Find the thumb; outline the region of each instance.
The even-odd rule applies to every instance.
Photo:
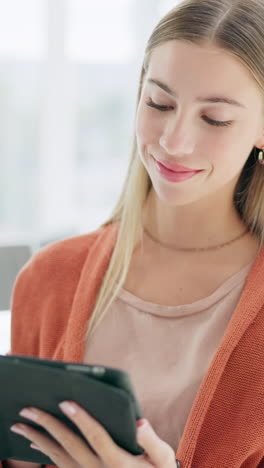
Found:
[[[144,449],[150,460],[156,467],[164,467],[168,468],[172,467],[175,468],[175,464],[176,456],[174,451],[171,446],[164,441],[160,439],[150,424],[147,419],[140,419],[137,423],[137,440],[139,444]]]

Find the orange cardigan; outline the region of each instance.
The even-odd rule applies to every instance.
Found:
[[[181,468],[264,468],[264,288],[262,284],[264,276],[264,247],[252,266],[241,297],[199,389],[189,415],[176,455],[181,464]],[[19,273],[14,287],[12,300],[11,343],[11,354],[21,354],[43,358],[82,362],[84,351],[86,325],[92,311],[96,295],[109,262],[116,241],[117,225],[115,224],[97,230],[91,233],[70,238],[47,246],[35,254]]]

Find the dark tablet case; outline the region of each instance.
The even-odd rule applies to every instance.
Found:
[[[95,453],[92,448],[76,426],[62,413],[58,406],[61,401],[68,400],[76,401],[104,426],[115,442],[133,455],[140,455],[145,451],[137,444],[136,435],[136,420],[141,418],[142,414],[135,396],[130,392],[100,380],[92,375],[66,369],[65,365],[69,364],[75,367],[76,363],[30,358],[22,356],[0,356],[0,460],[12,459],[50,465],[54,465],[53,461],[41,452],[35,450],[30,447],[30,441],[22,436],[10,431],[11,425],[20,422],[30,425],[52,438],[44,428],[18,414],[24,407],[32,406],[48,412],[56,417],[68,426],[86,442],[88,447]],[[129,375],[120,371],[125,374],[125,378],[129,380]],[[106,368],[114,371],[118,369]],[[81,367],[92,367],[87,365]]]

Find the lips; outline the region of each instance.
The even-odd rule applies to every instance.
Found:
[[[153,157],[156,161],[167,169],[174,172],[188,173],[189,172],[193,173],[194,172],[199,172],[202,170],[196,169],[194,169],[183,166],[182,165],[169,163],[168,161],[159,160]]]
[[[189,179],[191,179],[200,173],[202,171],[173,171],[167,168],[166,167],[155,160],[155,167],[159,175],[160,176],[164,179],[170,182],[177,183],[186,181]]]

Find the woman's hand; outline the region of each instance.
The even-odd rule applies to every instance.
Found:
[[[146,419],[140,421],[144,423],[137,430],[137,442],[142,446],[145,451],[144,455],[134,456],[117,445],[100,423],[99,423],[82,408],[74,402],[64,402],[59,405],[62,410],[80,430],[97,454],[93,453],[82,439],[56,418],[48,413],[36,408],[26,408],[18,414],[35,422],[45,428],[48,433],[52,435],[55,441],[30,426],[19,423],[12,427],[12,431],[14,427],[24,430],[23,436],[28,439],[35,445],[35,449],[39,450],[49,457],[59,468],[154,468],[175,468],[176,464],[174,451],[168,444],[160,439]]]

